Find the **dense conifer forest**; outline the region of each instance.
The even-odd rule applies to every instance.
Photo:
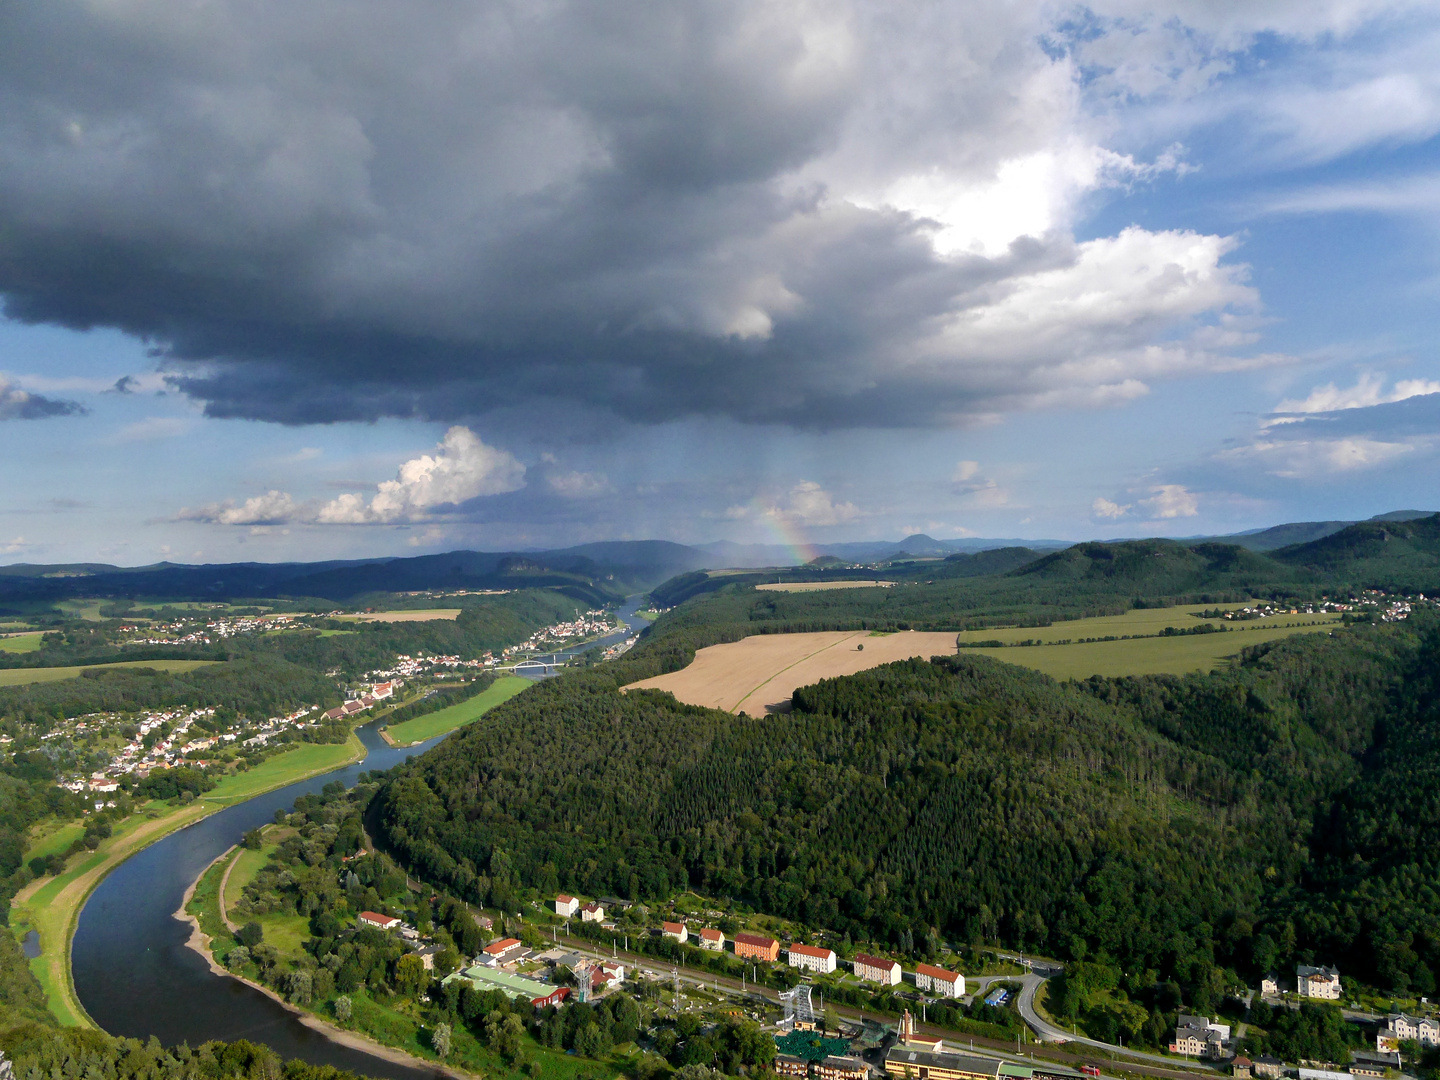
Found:
[[[1147,989],[1164,984],[1202,1011],[1232,982],[1300,961],[1332,963],[1383,987],[1431,993],[1440,964],[1435,856],[1427,839],[1440,815],[1440,747],[1432,683],[1440,658],[1440,628],[1419,618],[1407,624],[1318,633],[1248,650],[1240,665],[1208,675],[1107,679],[1067,684],[978,655],[910,661],[801,689],[789,714],[758,720],[678,704],[667,694],[617,690],[672,646],[662,638],[626,663],[557,679],[506,704],[428,754],[394,771],[372,805],[373,827],[410,867],[468,897],[504,906],[523,888],[651,898],[689,887],[923,956],[939,941],[992,942],[1105,965]]]

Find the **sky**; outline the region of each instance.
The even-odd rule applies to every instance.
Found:
[[[0,562],[266,561],[554,547],[605,539],[814,543],[887,538],[1190,536],[1440,506],[1440,3],[1323,0],[882,2],[357,0],[279,6],[246,0],[53,0],[0,10]]]

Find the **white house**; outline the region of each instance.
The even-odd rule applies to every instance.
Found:
[[[897,961],[861,954],[855,957],[852,965],[855,975],[862,980],[879,982],[886,985],[898,985],[902,978],[902,969]]]
[[[667,921],[662,923],[662,936],[683,943],[688,942],[688,928],[684,922],[671,922]]]
[[[959,998],[965,994],[965,979],[963,974],[946,970],[932,965],[922,963],[917,965],[915,975],[916,988],[920,990],[931,990],[949,997]]]
[[[564,894],[560,894],[554,900],[554,910],[557,915],[568,918],[574,916],[579,909],[580,905],[577,898]]]
[[[712,951],[724,951],[725,936],[722,931],[712,928],[704,928],[699,931],[698,938],[700,947]]]
[[[598,923],[603,921],[605,917],[605,910],[603,906],[596,902],[590,902],[583,906],[580,911],[582,922],[591,922]]]
[[[1299,965],[1297,969],[1297,994],[1302,997],[1326,1000],[1339,1000],[1341,993],[1340,975],[1335,967],[1318,967]]]
[[[401,926],[401,919],[369,911],[359,913],[358,920],[362,925],[388,931]]]
[[[793,944],[788,947],[788,966],[821,974],[827,974],[836,970],[836,955],[832,949],[811,946],[803,944]]]
[[[1393,1052],[1401,1041],[1415,1041],[1424,1046],[1433,1046],[1440,1045],[1440,1022],[1429,1018],[1417,1018],[1400,1013],[1389,1015],[1377,1036],[1377,1049],[1383,1052]]]
[[[1262,998],[1271,997],[1277,997],[1281,994],[1277,976],[1273,974],[1268,974],[1262,978],[1260,985],[1260,994]]]

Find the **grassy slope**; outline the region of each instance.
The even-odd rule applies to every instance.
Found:
[[[104,670],[114,668],[148,668],[169,672],[181,672],[220,662],[201,660],[151,660],[118,663],[60,667],[0,669],[0,686],[14,686],[42,682],[51,682],[77,677],[87,670]]]
[[[21,935],[31,928],[39,930],[43,953],[30,964],[46,995],[50,1010],[63,1025],[94,1026],[75,996],[70,967],[70,947],[78,914],[90,893],[111,870],[143,847],[226,806],[361,759],[365,749],[353,733],[347,743],[330,745],[307,744],[268,760],[248,772],[228,775],[210,792],[183,808],[152,801],[126,821],[93,853],[80,860],[59,877],[39,880],[18,893],[12,905],[11,921]]]
[[[1143,638],[1120,641],[963,651],[970,653],[981,653],[999,660],[1037,670],[1057,679],[1083,679],[1093,675],[1112,677],[1160,674],[1184,674],[1196,671],[1210,671],[1243,648],[1307,632],[1318,632],[1319,628],[1311,625],[1267,626],[1260,624],[1254,628],[1205,635]],[[981,637],[998,637],[996,633],[985,632]]]
[[[479,695],[439,711],[387,728],[384,733],[394,745],[401,746],[413,744],[457,729],[476,720],[495,706],[513,697],[533,684],[532,680],[516,676],[502,676],[490,687]]]

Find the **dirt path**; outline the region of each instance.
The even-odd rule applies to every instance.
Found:
[[[225,895],[231,873],[239,860],[238,854],[228,864],[219,883],[217,902],[219,911],[223,922],[227,929],[234,933],[240,928],[229,919]],[[233,846],[220,857],[228,857],[238,849]],[[190,891],[187,895],[186,902],[182,906],[182,912],[188,903],[189,898],[193,893],[193,884]]]

